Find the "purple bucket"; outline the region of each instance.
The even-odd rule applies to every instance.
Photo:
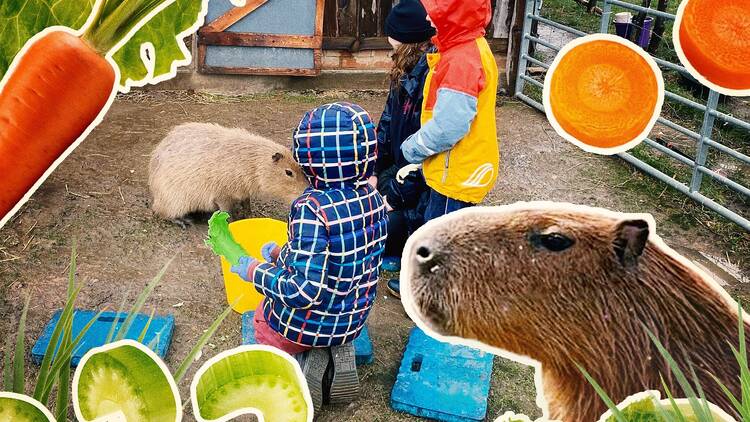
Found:
[[[621,37],[627,39],[629,39],[632,31],[632,27],[631,23],[625,23],[615,22],[614,24],[615,26],[616,34]]]
[[[641,48],[646,49],[649,45],[652,33],[653,21],[655,20],[651,17],[646,17],[643,22],[643,27],[640,33],[639,38],[637,43]],[[630,30],[633,31],[633,29]]]

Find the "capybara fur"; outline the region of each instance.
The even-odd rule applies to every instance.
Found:
[[[303,193],[308,183],[298,164],[294,161],[290,148],[284,146],[240,128],[228,128],[208,123],[186,123],[173,128],[152,153],[149,170],[149,185],[153,199],[152,208],[155,213],[167,219],[179,220],[193,212],[210,212],[219,209],[229,211],[238,203],[248,199],[265,201],[274,200],[289,204]]]
[[[716,282],[664,244],[656,234],[652,216],[644,214],[624,214],[569,204],[538,202],[496,207],[479,207],[456,212],[427,223],[412,236],[406,245],[402,266],[403,301],[408,313],[434,334],[477,341],[509,357],[537,365],[548,418],[569,422],[595,422],[607,409],[575,364],[580,364],[617,404],[630,395],[647,390],[659,390],[665,398],[660,375],[675,396],[687,397],[646,331],[652,332],[691,380],[691,364],[708,400],[735,417],[739,416],[712,376],[716,376],[736,397],[740,397],[739,366],[730,347],[738,348],[738,306]],[[744,319],[745,332],[750,328]]]

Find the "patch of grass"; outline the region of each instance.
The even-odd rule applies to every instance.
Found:
[[[634,209],[628,211],[636,212],[641,211],[638,201],[658,204],[659,211],[664,215],[666,222],[686,231],[699,227],[716,235],[718,244],[737,265],[744,270],[750,270],[750,234],[728,220],[654,178],[643,173],[621,160],[613,159],[613,165],[605,172],[592,173],[591,178],[601,178],[604,173],[611,184],[633,198]],[[679,168],[675,161],[656,152],[652,149],[642,145],[632,151],[633,155],[671,176],[675,176],[683,181],[689,180],[686,167]],[[702,193],[717,200],[740,197],[705,176]]]
[[[541,411],[536,407],[535,398],[534,369],[499,357],[494,359],[494,365],[492,377],[492,385],[488,408],[498,410],[493,413],[501,414],[507,411],[512,411],[516,413],[522,413],[534,417],[541,417]]]

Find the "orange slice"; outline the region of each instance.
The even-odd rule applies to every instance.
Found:
[[[593,34],[572,41],[564,46],[558,54],[547,73],[544,86],[544,105],[548,119],[559,135],[587,151],[605,155],[620,153],[633,147],[644,140],[653,127],[660,113],[664,97],[662,73],[653,59],[638,46],[617,36],[605,34]]]
[[[681,62],[691,74],[703,84],[725,95],[740,96],[750,95],[750,0],[683,0],[678,10],[673,33],[674,45]]]

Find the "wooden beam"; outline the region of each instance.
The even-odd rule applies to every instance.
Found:
[[[323,37],[323,49],[328,50],[342,50],[351,51],[354,44],[357,39],[354,37]],[[388,42],[386,37],[373,37],[362,39],[359,45],[358,51],[369,50],[391,50],[392,46]]]
[[[510,29],[509,41],[507,57],[506,72],[506,78],[508,86],[508,92],[512,97],[515,93],[516,85],[516,81],[518,74],[518,64],[521,51],[520,50],[523,33],[523,26],[526,12],[525,9],[526,1],[522,0],[516,0],[512,2],[513,4],[513,17]]]
[[[269,0],[246,0],[245,6],[239,7],[234,7],[224,14],[204,27],[205,32],[222,32],[243,18],[248,15],[267,2]]]
[[[206,65],[204,61],[200,68],[201,73],[212,74],[226,74],[249,75],[291,76],[316,76],[320,73],[320,69],[311,68],[309,69],[272,68],[233,67],[217,67]]]
[[[268,47],[290,48],[303,49],[317,49],[321,47],[322,43],[322,37],[311,36],[252,33],[222,32],[217,33],[200,31],[198,37],[199,44],[229,46]]]

